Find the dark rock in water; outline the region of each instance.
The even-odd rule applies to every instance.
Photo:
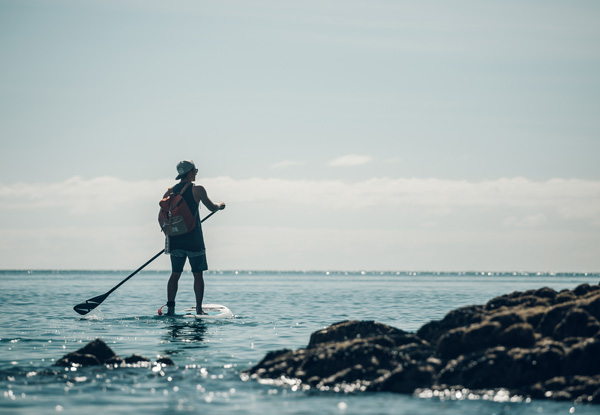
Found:
[[[498,342],[502,345],[508,347],[521,347],[525,348],[533,346],[535,342],[535,331],[531,324],[527,323],[518,323],[510,326],[501,333],[498,338]]]
[[[483,307],[477,305],[464,307],[451,311],[441,320],[437,321],[432,321],[426,324],[419,329],[416,334],[420,337],[432,344],[436,344],[440,337],[451,329],[461,327],[472,324],[481,322],[483,318]]]
[[[103,363],[109,359],[115,357],[116,355],[112,349],[101,339],[97,339],[90,342],[85,346],[77,351],[79,353],[86,354],[90,354],[96,356],[99,361]]]
[[[127,364],[151,363],[150,359],[140,355],[134,354],[124,359],[124,362]]]
[[[600,374],[600,339],[592,338],[587,339],[582,339],[582,341],[574,345],[568,350],[567,361],[567,368],[566,373],[573,375],[577,374],[588,375],[596,375]]]
[[[434,352],[430,345],[415,335],[376,322],[343,321],[313,334],[308,348],[295,351],[285,350],[267,354],[254,373],[266,378],[282,378],[297,379],[306,384],[323,389],[335,388],[381,390],[390,388],[393,383],[401,385],[409,381],[413,387],[429,384],[409,374],[413,358],[419,360],[427,359]],[[396,373],[391,373],[390,368],[394,368]],[[406,367],[403,374],[398,373]],[[341,341],[333,341],[337,337]]]
[[[167,366],[171,366],[175,365],[175,364],[171,358],[167,357],[159,357],[156,361],[157,364],[161,364]]]
[[[125,359],[119,356],[115,356],[111,358],[104,362],[105,365],[118,366],[119,366],[125,363]]]
[[[404,337],[407,335],[404,331],[382,324],[371,321],[358,322],[342,322],[316,332],[311,335],[307,348],[313,348],[331,341],[339,342],[341,340],[348,340],[373,337],[381,336],[396,337]]]
[[[428,322],[414,334],[373,321],[344,321],[313,333],[306,349],[270,351],[262,361],[242,376],[322,390],[347,391],[385,391],[409,393],[424,389],[469,389],[473,390],[505,389],[516,395],[594,403],[600,403],[600,286],[583,284],[572,290],[555,291],[549,288],[510,293],[491,300],[486,304],[464,307],[451,311],[441,320]]]
[[[500,312],[493,315],[490,319],[490,321],[494,321],[500,323],[503,329],[505,329],[516,324],[525,323],[524,318],[520,315],[516,313],[512,312]]]
[[[62,358],[55,363],[55,365],[60,366],[68,367],[73,366],[89,366],[100,365],[102,364],[95,355],[88,354],[83,354],[75,352],[72,352]]]
[[[579,308],[572,308],[555,327],[552,336],[557,339],[563,339],[571,337],[592,337],[600,331],[600,324],[597,319],[589,315],[589,313],[583,309]]]
[[[151,359],[135,354],[127,358],[123,358],[115,354],[113,350],[101,339],[97,339],[92,341],[82,348],[74,352],[68,353],[55,363],[55,365],[69,367],[73,366],[80,367],[101,365],[118,366],[125,364],[149,364]],[[158,358],[157,363],[165,365],[174,365],[173,361],[169,358]]]
[[[71,366],[75,365],[82,366],[89,366],[105,364],[112,359],[116,358],[116,355],[104,341],[100,339],[97,339],[90,342],[85,346],[74,352],[69,353],[55,363],[59,366]]]

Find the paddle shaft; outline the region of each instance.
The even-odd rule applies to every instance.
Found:
[[[132,273],[109,291],[105,294],[105,297],[109,295],[122,285],[131,278],[144,268],[153,261],[165,251],[165,249],[163,249],[155,255],[149,260]]]
[[[218,210],[216,210],[207,215],[206,217],[202,219],[200,223],[203,223],[205,221],[220,210],[219,208]]]
[[[155,255],[145,263],[127,277],[114,287],[103,295],[95,297],[92,299],[88,300],[84,303],[79,304],[74,307],[75,311],[81,314],[86,314],[93,309],[99,305],[113,292],[135,275],[153,261],[159,256],[165,252],[165,249],[163,249]],[[199,222],[202,223],[218,211],[219,210],[215,210],[208,215]],[[83,313],[81,307],[82,305],[87,311]],[[86,303],[95,303],[93,304],[86,304]]]

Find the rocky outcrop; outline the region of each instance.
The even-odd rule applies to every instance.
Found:
[[[464,307],[451,311],[441,320],[428,322],[414,334],[372,321],[344,321],[313,333],[307,347],[299,350],[282,350],[268,353],[263,360],[241,376],[308,389],[343,391],[387,391],[403,393],[414,393],[424,389],[435,390],[477,390],[504,389],[515,395],[596,403],[600,403],[600,285],[583,284],[572,290],[555,291],[549,288],[512,293],[492,299],[487,304]]]
[[[148,358],[135,354],[125,358],[119,357],[102,339],[97,339],[92,341],[85,346],[78,350],[67,354],[54,364],[58,366],[71,367],[79,367],[103,365],[138,365],[140,366],[152,364]],[[156,363],[168,366],[174,364],[170,358],[166,357],[162,357],[157,359]]]

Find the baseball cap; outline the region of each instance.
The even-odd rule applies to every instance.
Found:
[[[178,175],[175,180],[181,179],[186,174],[190,171],[196,168],[194,162],[191,160],[182,160],[184,161],[180,161],[177,165],[177,169]]]

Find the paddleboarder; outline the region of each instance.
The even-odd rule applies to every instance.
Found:
[[[208,269],[205,246],[200,219],[198,212],[200,202],[212,212],[225,209],[225,203],[214,204],[208,196],[204,187],[193,183],[196,179],[198,170],[192,160],[182,160],[177,165],[177,175],[176,179],[181,181],[167,190],[164,197],[173,193],[178,194],[187,184],[187,187],[182,195],[190,210],[197,218],[197,223],[192,231],[183,235],[167,237],[167,253],[170,254],[172,271],[167,286],[167,315],[175,315],[175,300],[178,288],[178,284],[187,258],[190,264],[194,279],[194,291],[196,299],[196,314],[203,314],[202,305],[205,284],[203,278],[203,271]]]

